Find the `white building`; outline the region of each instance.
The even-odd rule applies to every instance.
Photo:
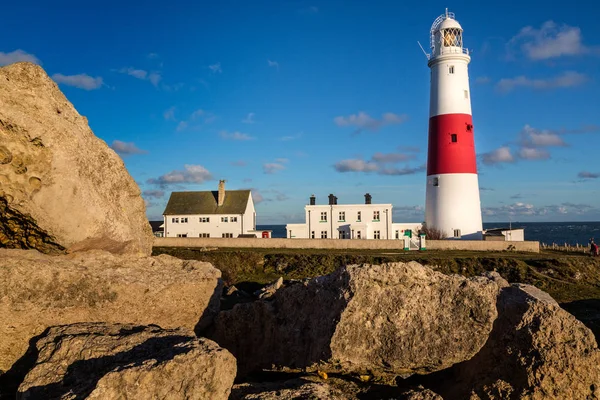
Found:
[[[494,228],[485,230],[483,238],[487,241],[524,241],[524,228],[514,228],[511,227],[507,228]]]
[[[337,204],[337,198],[333,194],[329,194],[329,205],[317,205],[315,195],[311,196],[309,205],[305,206],[305,223],[286,225],[287,238],[336,239],[401,239],[405,236],[412,236],[417,234],[421,227],[421,223],[392,223],[392,204],[371,204],[371,196],[367,193],[365,197],[365,204]]]
[[[172,192],[163,215],[164,219],[164,237],[200,237],[235,238],[241,235],[256,235],[256,214],[250,190],[225,190],[225,181],[221,180],[217,191]]]

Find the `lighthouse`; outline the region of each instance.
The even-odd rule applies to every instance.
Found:
[[[431,74],[426,197],[426,223],[428,227],[438,229],[448,238],[479,240],[482,238],[482,221],[474,139],[474,128],[472,120],[468,71],[468,65],[470,61],[469,50],[463,47],[463,29],[452,14],[447,11],[435,20],[430,30],[430,44],[432,53],[427,55]]]

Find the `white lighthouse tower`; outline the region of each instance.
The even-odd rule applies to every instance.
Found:
[[[447,238],[482,239],[482,220],[471,110],[468,71],[470,59],[468,49],[463,48],[462,27],[446,9],[446,13],[437,18],[432,25],[430,43],[432,52],[428,57],[431,76],[426,199],[426,223],[428,227],[440,229]]]

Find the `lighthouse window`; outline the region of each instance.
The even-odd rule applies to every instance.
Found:
[[[465,99],[468,99],[469,97],[468,90],[464,90],[464,95]]]
[[[452,143],[456,143],[457,141],[457,134],[451,134],[451,141]]]
[[[454,66],[449,66],[449,74],[454,74]]]
[[[439,185],[439,179],[440,178],[436,177],[434,178],[433,179],[433,186],[438,187]]]
[[[454,237],[457,238],[461,238],[461,230],[459,229],[454,229]]]

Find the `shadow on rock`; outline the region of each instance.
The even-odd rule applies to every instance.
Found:
[[[561,307],[573,315],[587,326],[594,334],[596,338],[596,341],[600,343],[600,299],[587,299],[583,300],[580,300],[567,303],[561,303]]]

